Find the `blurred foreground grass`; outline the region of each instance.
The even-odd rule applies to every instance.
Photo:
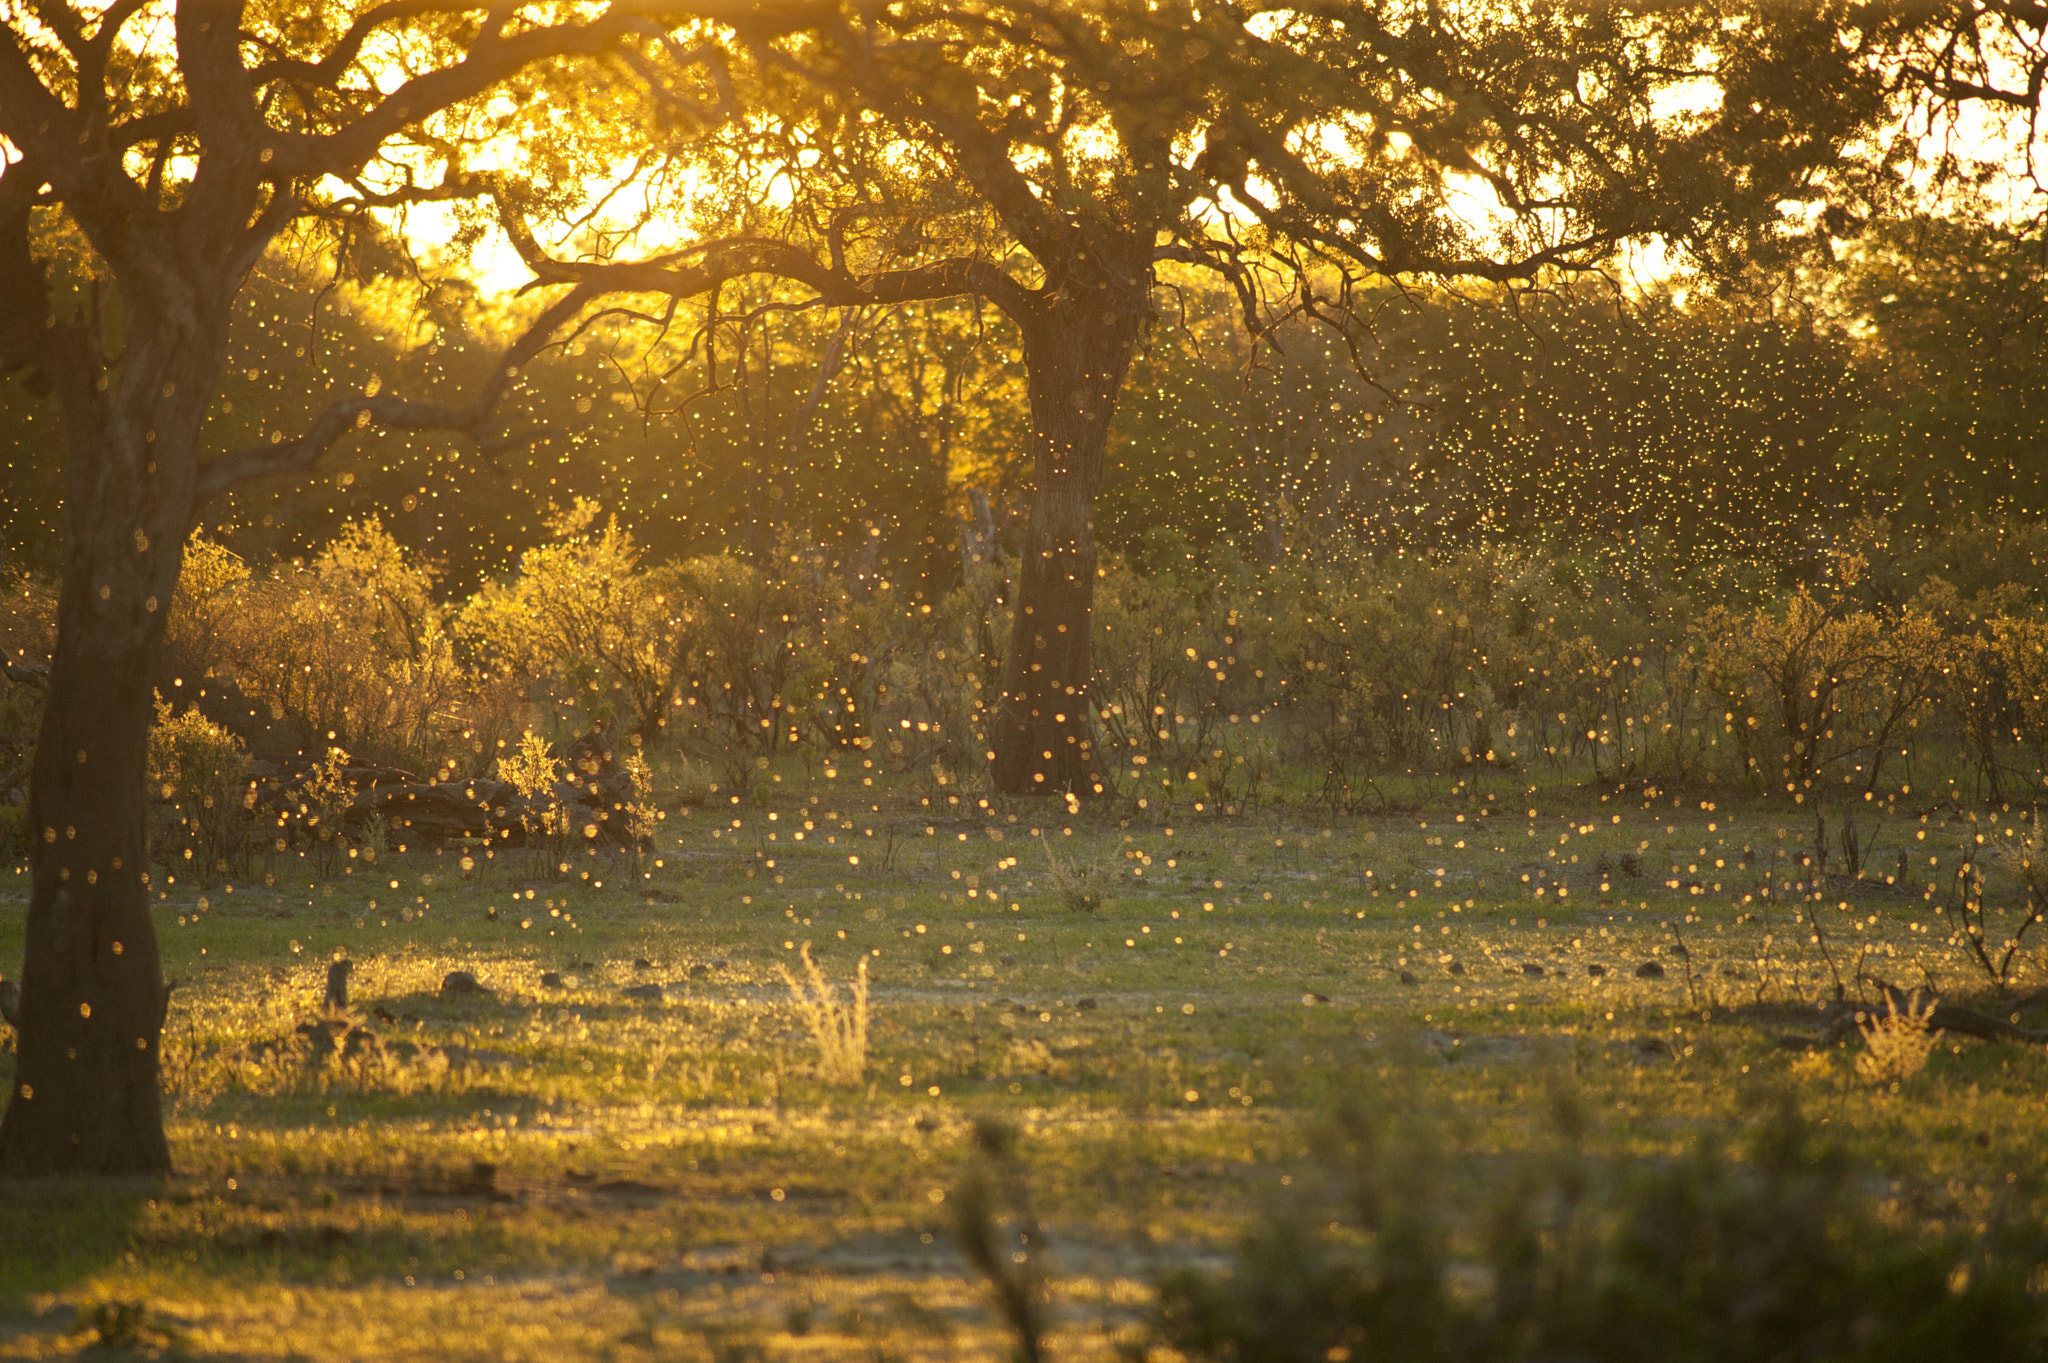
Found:
[[[1942,1234],[2038,1214],[2048,1160],[2038,1140],[2048,1068],[2042,1048],[1942,1037],[1925,1068],[1890,1085],[1858,1071],[1856,1034],[1800,1049],[1814,1003],[1868,975],[1957,998],[1987,994],[1922,893],[1964,841],[2012,822],[2003,811],[1872,812],[1865,880],[1829,883],[1819,933],[1792,915],[1807,829],[1780,812],[1560,791],[1341,822],[1299,810],[1176,820],[805,787],[793,777],[739,803],[672,809],[648,858],[578,857],[566,874],[522,850],[387,850],[319,883],[288,855],[234,885],[163,887],[159,925],[176,990],[164,1048],[177,1181],[158,1187],[0,1185],[0,1357],[51,1357],[103,1339],[146,1352],[293,1358],[1006,1357],[1012,1347],[953,1241],[947,1198],[963,1184],[977,1119],[1012,1125],[1035,1212],[1049,1232],[1055,1357],[1105,1359],[1136,1338],[1162,1276],[1217,1260],[1299,1176],[1322,1118],[1370,1085],[1439,1111],[1467,1149],[1508,1154],[1542,1146],[1560,1093],[1583,1115],[1579,1145],[1602,1158],[1655,1162],[1787,1102],[1867,1172],[1869,1194],[1896,1224]],[[843,997],[865,952],[873,988],[868,1061],[860,1084],[823,1084],[806,1018],[781,976],[805,942]],[[0,959],[18,961],[27,879],[0,873]],[[327,964],[352,959],[349,1013],[321,1019]],[[2017,958],[2014,999],[2048,980],[2030,939]],[[443,992],[451,971],[470,971],[487,993]]]

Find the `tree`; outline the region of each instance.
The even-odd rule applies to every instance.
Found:
[[[1855,381],[1847,348],[1789,317],[1761,316],[1698,291],[1680,307],[1667,294],[1621,303],[1607,289],[1564,287],[1550,297],[1518,300],[1512,308],[1453,300],[1415,309],[1383,335],[1374,351],[1385,374],[1416,399],[1384,427],[1401,433],[1408,457],[1391,461],[1414,477],[1404,505],[1423,544],[1545,539],[1564,547],[1617,549],[1641,560],[1656,558],[1656,544],[1681,564],[1742,558],[1771,563],[1805,562],[1813,526],[1843,523],[1868,510],[1875,495],[1841,459],[1868,387]]]
[[[1868,234],[1830,285],[1831,300],[1852,342],[1862,350],[1880,400],[1865,407],[1856,455],[1870,478],[1887,487],[1902,518],[1924,525],[1952,522],[1964,514],[2012,512],[2035,517],[2048,509],[2048,277],[2048,237],[2041,225],[2003,222],[1966,206],[1963,212],[1886,223]]]
[[[416,405],[393,393],[354,392],[331,401],[301,433],[206,456],[203,431],[221,379],[231,312],[251,268],[287,229],[347,233],[358,215],[478,194],[464,161],[491,129],[485,95],[511,81],[561,77],[569,61],[631,61],[681,22],[653,4],[616,3],[600,9],[409,0],[322,8],[182,0],[168,11],[130,0],[95,8],[50,0],[0,2],[0,362],[51,390],[63,421],[66,456],[58,631],[26,812],[35,837],[15,1081],[0,1128],[0,1173],[162,1173],[170,1167],[159,1107],[158,1043],[167,1000],[150,913],[144,773],[156,662],[187,536],[204,501],[246,479],[305,471],[342,437],[361,428],[456,430],[484,440],[502,438],[489,415],[523,364],[588,300],[571,292],[512,345],[470,406]],[[62,291],[79,273],[55,274],[44,245],[60,227],[80,237],[108,286]]]
[[[695,145],[718,166],[684,182],[725,186],[734,209],[711,239],[637,264],[618,260],[616,239],[575,260],[550,258],[510,215],[537,282],[676,295],[735,252],[805,291],[779,306],[859,306],[969,292],[1000,308],[1020,336],[1031,411],[1032,505],[991,753],[999,790],[1093,792],[1088,615],[1097,574],[1094,512],[1109,431],[1134,354],[1176,267],[1218,276],[1234,294],[1252,335],[1271,338],[1285,318],[1311,318],[1356,341],[1371,319],[1362,304],[1423,277],[1521,288],[1608,264],[1621,243],[1658,237],[1678,253],[1719,262],[1793,246],[1847,223],[1838,200],[1855,188],[1842,148],[1890,110],[1898,46],[1921,23],[1876,6],[1589,5],[1541,0],[1509,6],[1344,2],[1308,6],[1105,0],[1082,4],[979,0],[970,4],[821,4],[779,11],[780,31],[738,29],[733,81],[750,115]],[[507,200],[561,201],[561,184],[528,182]]]

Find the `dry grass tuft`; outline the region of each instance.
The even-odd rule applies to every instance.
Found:
[[[1922,1069],[1943,1034],[1928,1025],[1938,1001],[1930,996],[1923,1006],[1916,990],[1901,1009],[1897,996],[1887,997],[1887,1012],[1882,1016],[1872,1013],[1859,1024],[1867,1049],[1856,1058],[1856,1071],[1868,1081],[1895,1089]]]
[[[852,1085],[859,1084],[866,1067],[869,1016],[867,959],[864,954],[858,963],[849,1006],[840,1004],[837,990],[814,961],[807,941],[799,951],[807,978],[801,981],[785,967],[777,966],[812,1035],[817,1051],[817,1072],[821,1080],[831,1084]]]

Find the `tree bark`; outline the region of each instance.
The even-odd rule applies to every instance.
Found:
[[[168,999],[150,907],[146,764],[156,667],[194,505],[200,374],[220,351],[168,328],[133,344],[113,392],[104,396],[82,383],[63,396],[69,445],[64,560],[56,645],[26,811],[32,835],[31,882],[14,1084],[0,1122],[0,1175],[73,1174],[163,1175],[171,1171],[160,1106],[160,1036]]]
[[[1088,285],[1062,289],[1047,309],[1023,328],[1034,448],[1034,489],[1021,563],[1004,679],[990,731],[994,786],[1002,794],[1059,793],[1086,799],[1103,793],[1106,785],[1093,747],[1091,625],[1098,566],[1093,514],[1115,402],[1149,314],[1149,266],[1137,265],[1118,280],[1099,273]]]

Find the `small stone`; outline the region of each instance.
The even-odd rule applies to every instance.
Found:
[[[470,971],[457,970],[448,973],[442,981],[440,992],[443,997],[462,995],[489,995],[492,991],[482,985]]]
[[[690,979],[699,979],[708,977],[711,972],[710,967],[703,963],[692,964],[687,973]]]
[[[563,978],[559,972],[548,971],[541,974],[540,983],[543,988],[558,989],[563,987]]]
[[[1607,966],[1596,963],[1588,966],[1587,971],[1588,975],[1594,977],[1603,977],[1609,973]]]
[[[650,1001],[661,1001],[666,998],[666,990],[658,982],[625,988],[622,993],[629,998]]]
[[[1399,982],[1405,985],[1413,985],[1418,983],[1417,977],[1409,970],[1404,969],[1400,971],[1398,976]]]
[[[1522,965],[1522,971],[1525,975],[1533,977],[1541,977],[1546,973],[1543,966],[1534,962]]]
[[[1000,965],[1007,967],[1016,965],[1016,958],[1014,955],[1004,954],[999,956],[998,960]]]
[[[1452,962],[1448,967],[1448,974],[1455,976],[1462,976],[1466,974],[1466,967],[1460,962]]]
[[[636,958],[633,963],[633,967],[637,970],[648,970],[653,968],[653,963],[649,960],[645,958]]]
[[[1084,1011],[1095,1010],[1098,1006],[1097,1001],[1092,998],[1083,998],[1078,1001],[1076,1007],[1080,1010]]]
[[[1646,961],[1637,967],[1634,973],[1637,978],[1649,979],[1654,978],[1664,978],[1666,973],[1664,967],[1656,961]]]

